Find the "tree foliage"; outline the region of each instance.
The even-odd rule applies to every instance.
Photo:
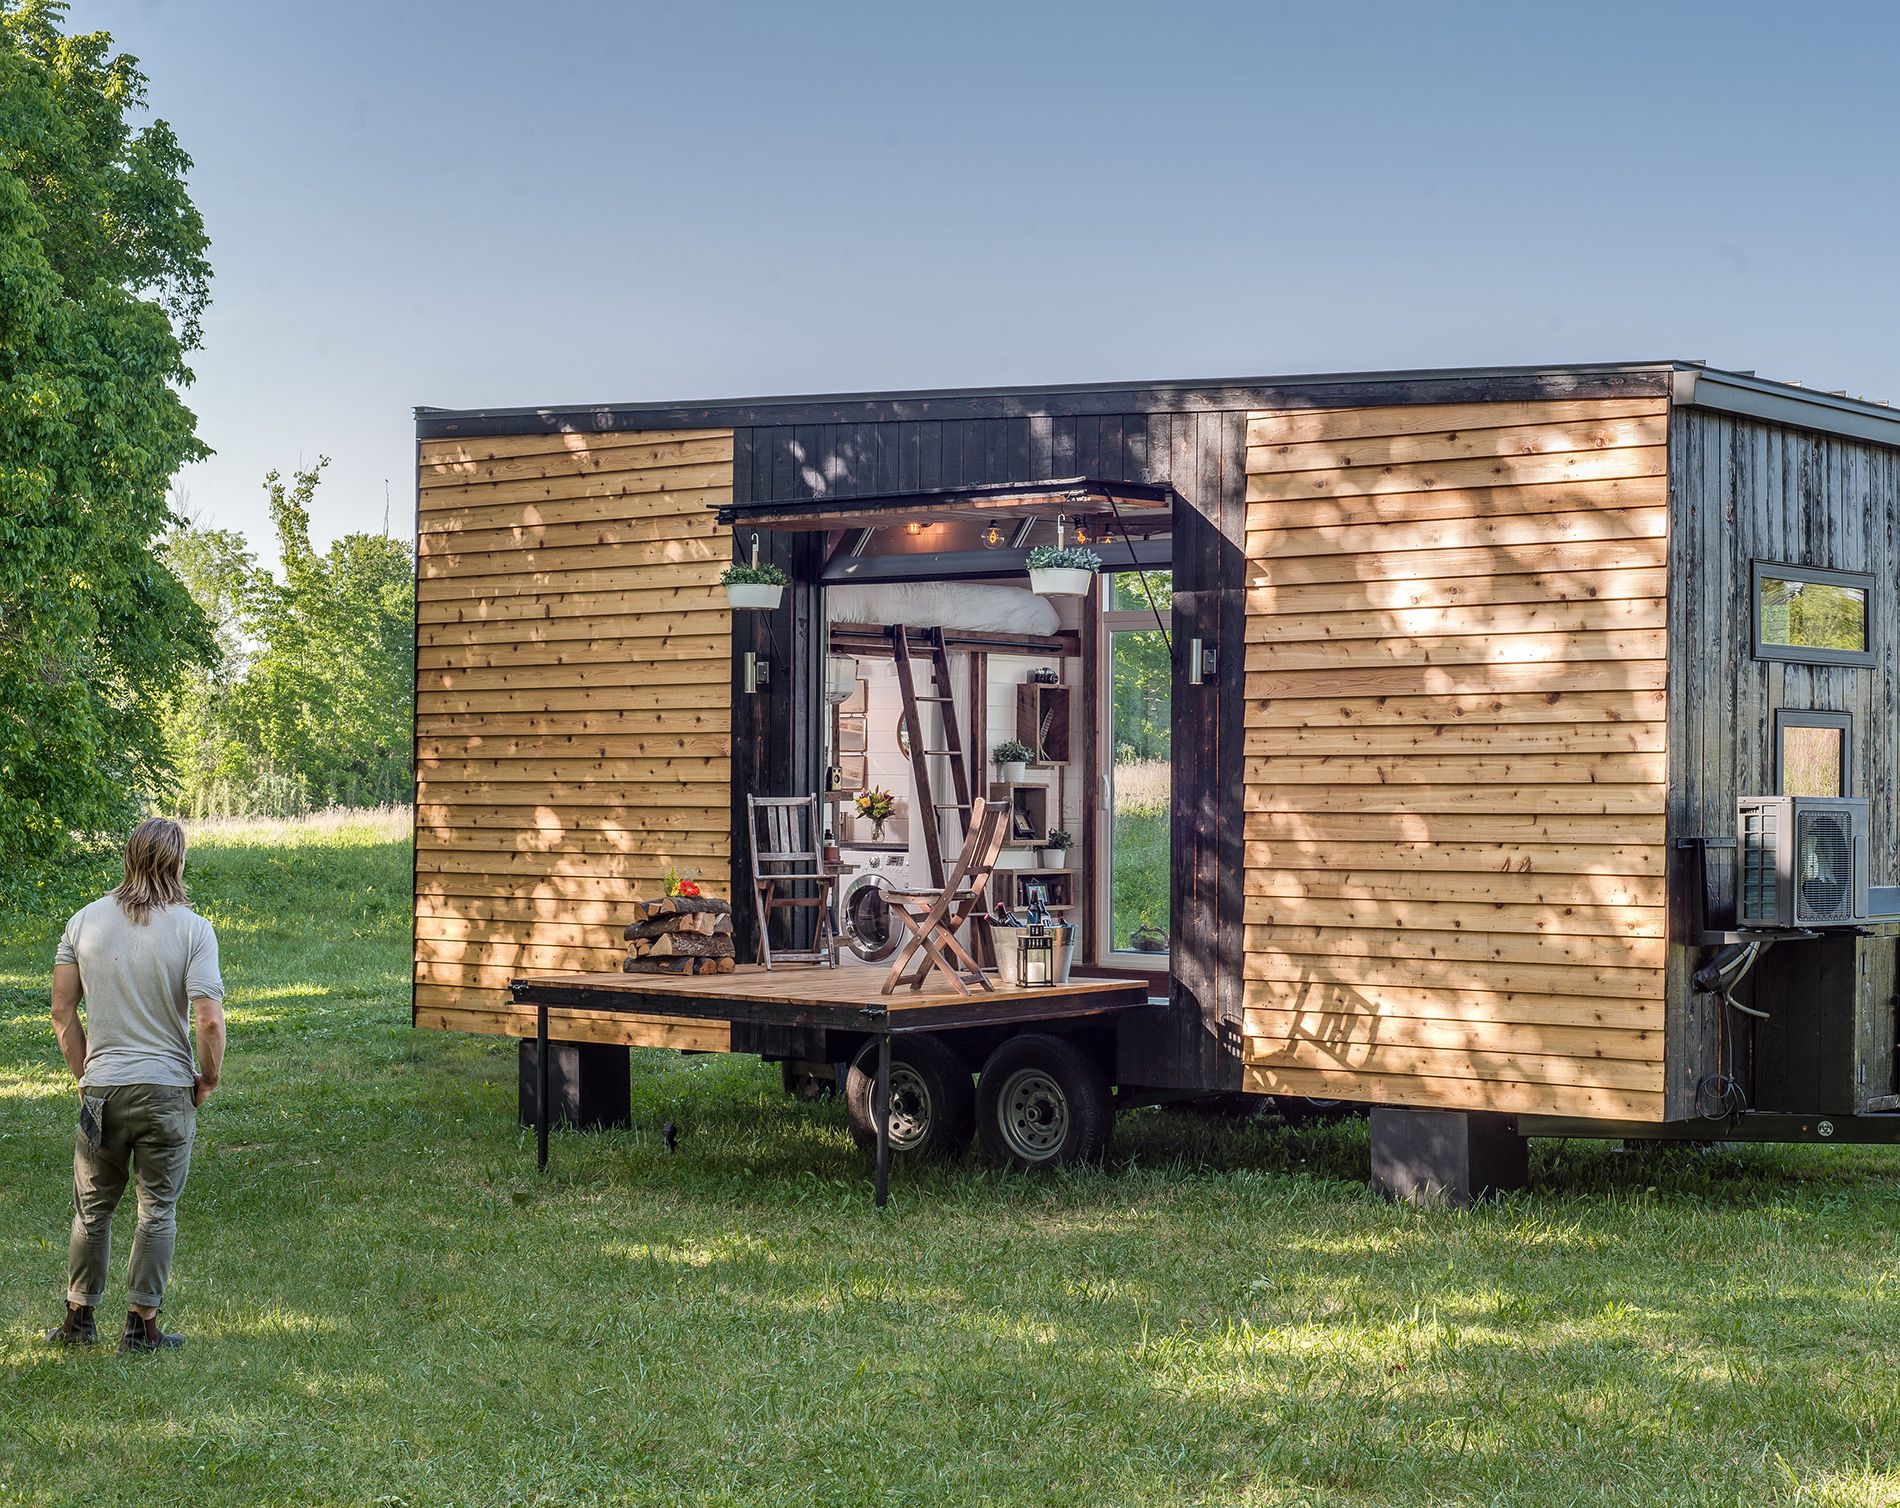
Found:
[[[163,785],[167,767],[156,708],[183,668],[214,656],[209,622],[154,547],[172,519],[166,489],[181,465],[206,453],[179,390],[192,379],[184,356],[197,345],[208,292],[207,238],[183,183],[190,161],[162,120],[135,128],[128,119],[145,104],[145,82],[133,58],[112,53],[108,35],[65,35],[63,5],[30,0],[0,7],[0,859],[56,849],[74,833],[120,826]]]
[[[1168,760],[1171,748],[1171,667],[1169,648],[1159,625],[1170,623],[1173,601],[1172,576],[1166,571],[1124,572],[1111,578],[1108,606],[1112,612],[1140,612],[1147,620],[1132,628],[1117,629],[1112,642],[1112,676],[1113,756],[1117,762]]]
[[[408,799],[411,767],[410,719],[414,666],[413,559],[406,542],[364,532],[344,535],[319,555],[310,542],[310,513],[326,458],[285,480],[275,470],[265,479],[283,567],[280,578],[258,568],[239,537],[224,531],[182,528],[167,543],[167,557],[218,630],[221,661],[213,672],[192,676],[170,705],[166,725],[184,785],[185,809],[195,815],[250,813],[289,815],[323,805],[369,805]]]

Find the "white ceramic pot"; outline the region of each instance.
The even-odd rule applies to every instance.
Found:
[[[1021,760],[999,763],[999,780],[1006,784],[1018,784],[1024,781],[1026,773],[1026,763]]]
[[[1089,590],[1095,573],[1080,568],[1034,568],[1029,571],[1031,591],[1040,595],[1085,596]]]
[[[782,585],[755,583],[733,583],[726,586],[729,606],[734,609],[775,609],[779,606],[784,590]]]

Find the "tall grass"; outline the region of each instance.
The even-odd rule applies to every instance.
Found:
[[[1166,760],[1117,762],[1112,770],[1110,909],[1110,948],[1127,949],[1136,928],[1153,927],[1165,933],[1170,925],[1172,768]]]

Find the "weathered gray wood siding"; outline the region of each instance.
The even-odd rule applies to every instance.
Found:
[[[1691,989],[1694,865],[1682,839],[1732,839],[1737,797],[1774,792],[1773,714],[1780,708],[1851,713],[1851,790],[1872,800],[1872,884],[1900,884],[1900,815],[1894,788],[1900,752],[1900,452],[1892,448],[1679,405],[1671,418],[1670,795],[1668,812],[1673,919],[1668,988],[1667,1114],[1673,1119],[1693,1116],[1697,1084],[1720,1068],[1748,1079],[1748,1036],[1712,997],[1696,997]],[[1871,616],[1877,663],[1867,668],[1797,664],[1752,658],[1751,563],[1756,559],[1873,574]],[[1733,849],[1709,849],[1709,885],[1714,918],[1730,915],[1734,897]]]

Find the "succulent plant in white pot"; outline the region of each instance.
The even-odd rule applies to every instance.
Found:
[[[1033,757],[1033,751],[1020,741],[1012,739],[998,744],[991,751],[992,760],[999,768],[999,779],[1005,783],[1019,783],[1024,779],[1027,764]]]
[[[1073,844],[1073,836],[1064,829],[1056,829],[1049,833],[1039,854],[1041,864],[1047,869],[1061,869],[1067,865],[1067,855]]]
[[[1030,550],[1027,559],[1032,592],[1046,596],[1081,596],[1086,594],[1102,563],[1100,556],[1092,550],[1079,546],[1058,546],[1040,545]]]

